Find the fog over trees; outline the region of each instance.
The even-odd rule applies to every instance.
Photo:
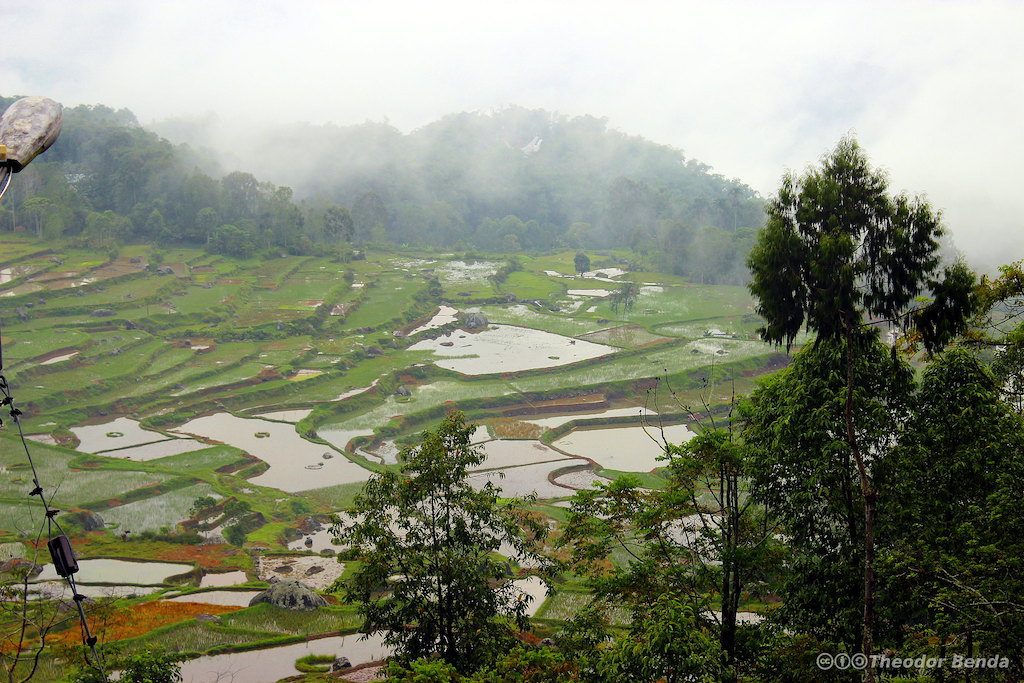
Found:
[[[67,109],[64,133],[51,152],[27,170],[0,214],[2,230],[22,226],[46,237],[77,236],[94,246],[124,240],[145,240],[206,246],[214,251],[243,257],[271,247],[300,255],[329,246],[375,243],[503,252],[627,247],[651,258],[658,267],[702,282],[743,284],[747,277],[743,262],[763,217],[761,198],[747,185],[712,173],[710,167],[673,148],[609,129],[605,120],[587,116],[571,118],[544,111],[511,107],[494,112],[453,114],[406,135],[383,123],[344,127],[297,124],[279,128],[265,140],[252,140],[252,149],[293,150],[293,160],[253,161],[251,170],[231,170],[193,141],[209,139],[208,130],[180,125],[166,131],[187,144],[175,145],[139,125],[132,112],[96,105]]]

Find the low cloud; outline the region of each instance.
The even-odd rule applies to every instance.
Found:
[[[785,169],[799,170],[816,160],[844,134],[855,133],[877,164],[890,170],[894,188],[926,193],[944,212],[959,247],[982,267],[1024,256],[1024,196],[1015,188],[1014,168],[1024,155],[1024,49],[1017,33],[1024,22],[1024,5],[1015,2],[539,3],[176,2],[172,3],[36,1],[5,8],[5,57],[0,66],[4,94],[45,94],[69,104],[98,103],[133,109],[143,123],[176,117],[201,117],[212,111],[233,130],[232,146],[245,145],[246,136],[268,126],[296,121],[346,124],[385,119],[407,131],[454,111],[484,109],[511,104],[608,117],[611,126],[679,147],[729,177],[736,177],[769,194]]]

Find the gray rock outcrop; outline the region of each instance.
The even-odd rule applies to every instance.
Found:
[[[268,589],[253,597],[249,604],[253,606],[258,604],[265,603],[292,610],[311,610],[327,605],[326,600],[304,584],[297,581],[283,580],[272,585]]]

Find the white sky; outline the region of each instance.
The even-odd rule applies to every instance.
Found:
[[[679,147],[727,176],[740,178],[765,194],[772,193],[784,168],[800,169],[817,160],[843,134],[854,131],[875,162],[891,171],[894,188],[924,193],[943,210],[959,246],[976,262],[994,264],[1024,257],[1023,198],[1016,172],[1024,154],[1024,2],[569,2],[347,2],[12,0],[0,8],[4,47],[0,57],[0,94],[45,94],[66,104],[99,103],[132,109],[142,122],[214,112],[242,128],[273,122],[353,123],[386,119],[406,132],[451,112],[513,105],[608,117],[611,127]]]

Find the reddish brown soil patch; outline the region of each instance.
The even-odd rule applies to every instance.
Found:
[[[217,615],[239,611],[242,607],[184,602],[152,601],[117,610],[105,618],[94,619],[97,635],[105,642],[132,638],[144,635],[158,628],[193,619],[202,614]],[[80,644],[81,635],[78,629],[72,628],[55,635],[55,640],[69,645]]]

